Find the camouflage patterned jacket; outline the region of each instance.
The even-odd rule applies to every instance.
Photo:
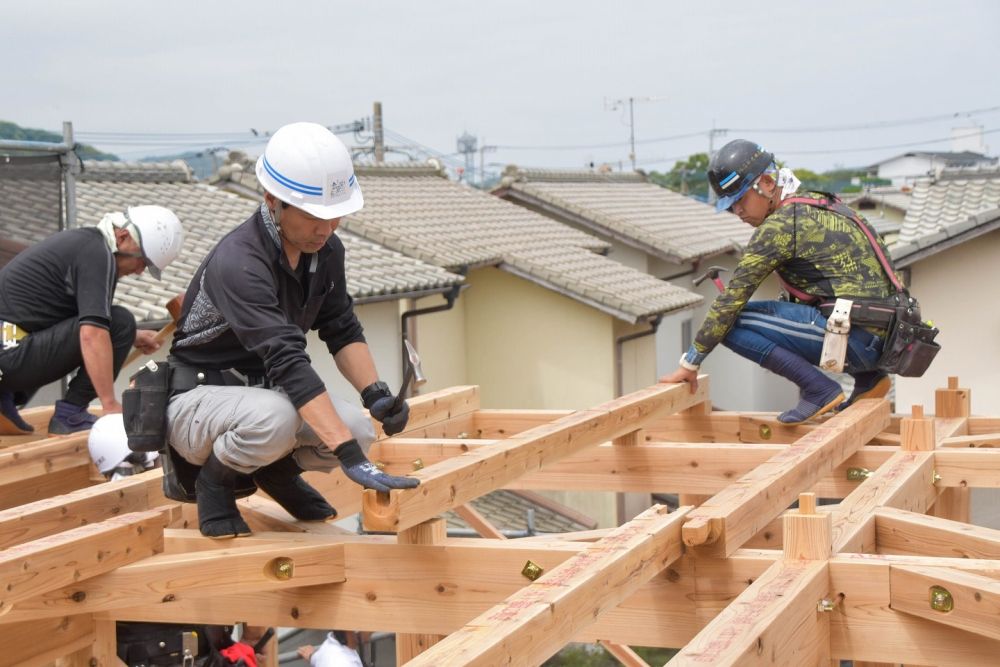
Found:
[[[778,209],[757,228],[725,291],[716,298],[685,358],[688,363],[698,364],[725,338],[744,306],[762,282],[774,271],[793,288],[824,299],[842,297],[859,299],[889,297],[895,292],[867,238],[852,220],[828,210],[796,202]],[[879,236],[875,235],[885,255],[890,256]]]

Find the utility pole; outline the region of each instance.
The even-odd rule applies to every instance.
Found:
[[[605,108],[608,110],[616,110],[623,107],[627,102],[629,111],[630,145],[630,151],[629,156],[632,170],[635,171],[637,162],[636,157],[634,107],[636,103],[657,101],[665,99],[664,97],[630,97],[613,100],[609,100],[605,97]]]
[[[478,145],[477,138],[471,135],[467,132],[463,132],[463,134],[457,138],[457,152],[463,154],[465,158],[465,167],[462,175],[471,182],[475,178],[474,169],[474,164],[475,154],[478,149]]]
[[[382,112],[382,107],[381,102],[375,101],[373,105],[373,126],[374,152],[375,164],[379,165],[383,164],[385,152]]]
[[[497,146],[486,145],[485,141],[479,146],[480,168],[480,173],[479,184],[480,188],[485,187],[485,165],[484,156],[486,152],[492,152],[497,150]]]
[[[708,134],[709,136],[709,149],[708,156],[710,162],[714,154],[714,142],[717,135],[721,137],[727,133],[727,129],[716,129],[714,119],[713,121],[713,125]],[[717,197],[713,189],[709,183],[707,204],[715,204]]]

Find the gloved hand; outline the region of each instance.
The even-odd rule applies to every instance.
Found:
[[[228,647],[219,651],[220,655],[228,660],[230,665],[244,665],[247,667],[256,667],[258,665],[253,647],[243,642],[237,642]]]
[[[391,489],[399,489],[414,488],[419,485],[419,480],[411,477],[389,475],[380,470],[368,460],[357,441],[353,439],[338,446],[334,451],[339,460],[344,472],[347,477],[365,488],[383,492],[387,492]]]
[[[409,407],[405,400],[401,400],[396,405],[396,398],[384,382],[377,382],[364,389],[361,395],[364,407],[368,409],[371,415],[381,423],[385,434],[390,436],[400,433],[405,429],[409,415]]]

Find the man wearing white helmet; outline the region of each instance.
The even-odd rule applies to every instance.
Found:
[[[101,474],[112,481],[143,472],[152,468],[158,456],[158,452],[134,452],[129,447],[122,413],[116,413],[103,416],[95,422],[88,435],[88,447],[91,458]]]
[[[170,357],[172,397],[167,411],[169,444],[186,462],[200,467],[195,483],[201,533],[209,537],[226,538],[250,533],[235,504],[234,492],[237,474],[252,475],[254,483],[300,520],[325,520],[336,516],[336,510],[299,475],[305,470],[331,471],[339,465],[349,478],[367,488],[382,490],[416,487],[417,479],[385,475],[369,462],[363,451],[374,439],[374,430],[365,412],[328,392],[306,353],[306,332],[316,329],[345,378],[360,392],[364,404],[390,435],[402,431],[409,415],[405,401],[396,406],[391,390],[380,380],[346,287],[343,244],[334,233],[342,217],[362,209],[363,199],[347,148],[328,129],[313,123],[293,123],[276,131],[257,163],[256,173],[267,194],[258,211],[221,240],[203,261],[188,288]]]
[[[133,345],[147,354],[159,347],[153,331],[137,330],[134,317],[126,308],[111,305],[118,280],[124,276],[141,274],[146,269],[158,280],[161,271],[176,257],[184,240],[180,222],[168,208],[149,205],[130,207],[124,212],[107,214],[96,227],[63,230],[21,252],[0,271],[0,324],[2,328],[2,348],[0,352],[0,434],[20,434],[34,429],[21,418],[16,407],[24,404],[37,389],[77,371],[62,400],[57,401],[48,432],[59,435],[89,429],[97,419],[86,408],[97,397],[105,413],[122,412],[113,383]]]

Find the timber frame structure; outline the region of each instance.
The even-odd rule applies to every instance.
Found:
[[[1000,417],[970,416],[970,393],[954,379],[936,393],[934,414],[891,415],[887,400],[867,400],[815,425],[783,426],[770,414],[711,411],[706,376],[694,395],[686,385],[656,385],[584,411],[480,410],[477,386],[458,387],[413,398],[408,432],[376,442],[369,455],[391,472],[420,477],[421,487],[384,494],[361,490],[339,473],[308,477],[344,516],[360,511],[371,534],[355,535],[328,524],[298,523],[262,494],[239,501],[255,535],[223,542],[205,539],[190,525],[196,511],[163,498],[159,470],[102,484],[88,457],[85,435],[0,441],[0,664],[115,665],[115,620],[126,620],[286,626],[396,632],[398,661],[414,665],[538,665],[570,641],[599,641],[624,665],[645,665],[628,646],[682,647],[670,665],[829,665],[848,658],[858,664],[987,665],[1000,661],[1000,531],[968,525],[970,487],[1000,488]],[[680,493],[681,507],[674,513],[655,505],[616,529],[508,540],[466,503],[482,494],[502,488]],[[440,513],[456,509],[484,537],[448,539]],[[28,419],[43,430],[51,410],[35,409]],[[837,503],[816,506],[817,496]]]

